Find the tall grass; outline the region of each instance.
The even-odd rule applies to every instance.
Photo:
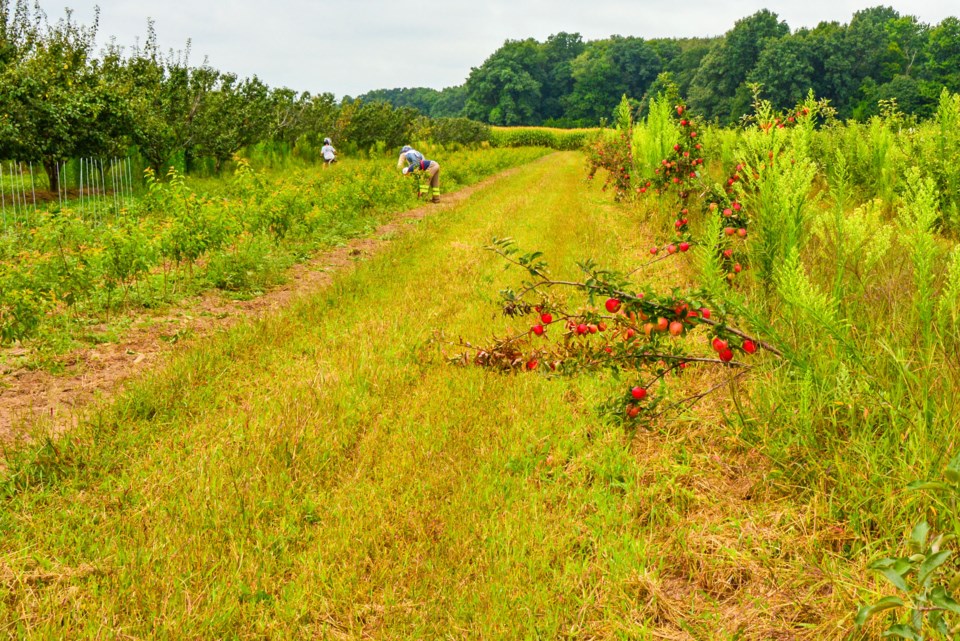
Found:
[[[960,387],[953,336],[957,312],[956,247],[936,232],[944,218],[936,175],[922,154],[910,162],[906,150],[926,133],[897,128],[895,116],[887,115],[862,126],[835,127],[812,134],[803,128],[750,128],[739,135],[738,160],[754,178],[740,185],[738,195],[751,215],[750,263],[757,267],[730,296],[756,312],[753,321],[782,346],[786,360],[768,371],[749,393],[751,410],[737,419],[745,438],[770,454],[788,483],[799,488],[826,518],[843,522],[855,533],[846,554],[869,554],[878,546],[898,547],[902,532],[926,512],[928,498],[902,492],[910,481],[937,477],[960,443],[956,425]],[[709,260],[700,267],[705,282],[717,281]],[[952,527],[952,516],[930,517],[935,527]],[[829,149],[829,157],[814,156]]]
[[[596,128],[578,129],[562,129],[546,127],[491,127],[489,143],[493,148],[524,147],[544,147],[557,150],[579,150],[585,147],[597,138],[601,130]]]
[[[632,140],[634,169],[641,176],[652,176],[655,168],[659,167],[662,160],[670,156],[674,146],[679,141],[680,132],[675,123],[673,116],[673,106],[666,96],[661,95],[651,101],[648,115],[643,123],[639,123],[634,127]]]
[[[754,240],[751,249],[751,261],[756,267],[759,278],[768,287],[772,286],[777,268],[792,255],[801,251],[808,237],[808,228],[812,201],[811,188],[816,172],[816,166],[803,143],[802,130],[789,130],[772,127],[766,130],[757,128],[745,131],[737,158],[743,172],[752,177],[751,188],[746,189],[738,184],[740,199],[751,213],[751,231]]]

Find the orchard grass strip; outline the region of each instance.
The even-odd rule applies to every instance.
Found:
[[[58,367],[49,357],[84,344],[110,342],[135,310],[156,310],[214,288],[234,297],[252,297],[284,281],[286,268],[316,252],[368,234],[396,212],[416,204],[416,183],[399,175],[392,157],[366,160],[346,160],[329,169],[300,166],[266,174],[255,171],[246,160],[239,161],[234,175],[226,179],[192,179],[172,169],[166,176],[146,175],[147,195],[121,208],[94,217],[76,201],[48,204],[49,209],[33,212],[29,220],[0,229],[0,339],[0,346],[16,346],[0,354],[0,366]],[[443,155],[442,187],[444,194],[547,154],[550,150],[528,148],[448,152]]]
[[[863,569],[835,554],[841,544],[809,508],[766,482],[769,463],[724,428],[723,414],[734,410],[727,398],[715,396],[694,411],[633,430],[601,423],[594,408],[613,382],[602,378],[553,379],[540,373],[505,375],[447,365],[441,338],[503,334],[515,323],[497,314],[498,290],[517,281],[498,256],[481,249],[495,236],[544,250],[558,278],[576,275],[575,261],[589,257],[626,272],[646,256],[650,233],[598,190],[584,191],[583,156],[565,152],[521,169],[419,227],[318,294],[263,320],[246,322],[175,358],[167,368],[131,387],[117,402],[62,439],[10,453],[0,489],[0,632],[23,638],[425,638],[845,638],[843,623],[854,607],[845,587]],[[648,277],[673,284],[684,268],[668,259]],[[675,385],[707,386],[715,374],[697,369]]]

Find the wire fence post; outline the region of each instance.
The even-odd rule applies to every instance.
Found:
[[[4,231],[6,231],[7,222],[6,207],[6,191],[4,187],[3,175],[2,168],[2,164],[0,164],[0,206],[2,210]]]
[[[117,190],[116,175],[114,170],[115,164],[115,158],[110,158],[108,162],[111,184],[113,192],[112,194],[113,198],[113,207],[116,215],[119,215],[120,209],[117,199]]]
[[[106,208],[103,198],[105,194],[104,178],[102,162],[100,159],[94,158],[92,160],[96,173],[96,175],[99,180],[99,192],[97,200],[98,214],[98,224],[102,221],[105,216],[106,212],[104,211]]]
[[[57,193],[59,206],[62,211],[63,204],[61,196],[61,181],[60,164],[58,160],[55,165],[55,174],[57,185]]]
[[[90,198],[87,200],[93,212],[93,219],[95,224],[99,223],[99,214],[97,198],[98,180],[97,180],[95,163],[93,157],[87,160],[89,192]]]
[[[84,188],[83,177],[83,161],[82,157],[79,161],[79,191],[78,195],[79,205],[79,209],[82,216],[84,212],[83,201]]]
[[[11,161],[8,165],[8,171],[10,179],[13,204],[13,223],[16,223],[18,212],[18,199],[16,191],[16,184],[13,172],[13,162]]]
[[[21,212],[21,224],[26,223],[28,212],[28,204],[26,194],[26,186],[23,174],[23,168],[22,163],[18,161],[17,165],[18,175],[20,182],[22,207]]]
[[[3,183],[2,164],[0,164],[0,206],[2,210],[4,231],[6,231],[7,222],[6,219],[6,195]]]
[[[130,207],[134,197],[132,172],[131,161],[128,156],[126,159],[126,169],[128,181],[128,192],[129,194],[128,207]]]
[[[92,225],[103,224],[105,216],[118,217],[133,207],[137,198],[134,165],[132,157],[106,156],[59,160],[55,160],[48,175],[46,166],[38,163],[35,168],[33,160],[24,161],[14,160],[0,161],[0,232],[6,232],[13,226],[34,224],[38,208],[59,206],[59,211],[71,206]],[[70,189],[71,174],[75,176],[76,188],[71,195]],[[53,186],[56,186],[56,200],[53,199]],[[44,174],[40,177],[41,166]]]
[[[109,195],[107,191],[106,184],[106,174],[103,160],[102,158],[98,160],[100,166],[101,190],[101,198],[107,197],[107,202],[102,204],[103,208],[108,211],[112,208],[109,202]]]
[[[36,209],[36,196],[35,183],[32,164],[32,161],[30,161],[29,166],[31,186],[31,190],[33,199],[33,205]]]

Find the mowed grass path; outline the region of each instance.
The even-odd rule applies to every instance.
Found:
[[[670,490],[691,474],[693,450],[665,452],[671,485],[656,485],[650,476],[651,456],[638,456],[631,433],[599,422],[593,407],[610,389],[593,379],[552,379],[539,373],[508,376],[448,365],[433,333],[481,340],[514,324],[499,317],[496,292],[522,278],[482,246],[495,236],[514,236],[523,247],[543,249],[556,276],[575,276],[575,261],[590,256],[619,269],[636,263],[650,240],[637,233],[636,224],[597,190],[585,191],[581,155],[556,154],[478,191],[468,202],[440,211],[324,291],[263,322],[244,324],[187,351],[62,442],[43,450],[34,465],[18,468],[20,489],[0,505],[0,632],[30,638],[381,638],[385,639],[650,638],[652,629],[669,624],[677,637],[724,627],[718,614],[704,614],[717,600],[668,582],[689,564],[670,556],[696,546],[674,536],[698,501],[691,491]],[[741,515],[726,525],[738,531],[748,526]],[[706,547],[703,558],[714,558],[725,550]],[[739,569],[747,553],[729,558]],[[673,624],[688,615],[700,623]]]

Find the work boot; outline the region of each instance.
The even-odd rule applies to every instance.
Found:
[[[440,203],[440,197],[435,195],[434,197],[433,195],[431,202],[434,203]]]

